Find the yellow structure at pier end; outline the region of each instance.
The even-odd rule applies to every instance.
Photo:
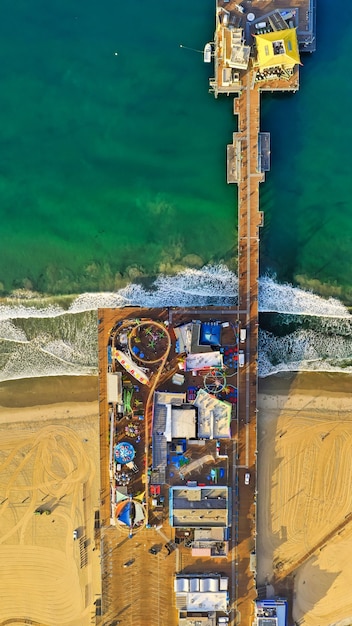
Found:
[[[254,67],[258,67],[260,70],[275,67],[293,68],[296,64],[301,64],[298,45],[296,29],[294,28],[271,32],[255,35],[257,55],[254,63]]]

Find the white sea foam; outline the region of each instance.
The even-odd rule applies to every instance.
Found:
[[[280,338],[265,331],[260,330],[259,337],[259,350],[258,367],[259,375],[263,377],[283,371],[342,371],[348,373],[352,372],[352,338],[351,334],[344,336],[310,330],[299,330]]]
[[[13,348],[0,372],[0,380],[4,380],[42,376],[73,375],[96,374],[96,367],[86,367],[73,362],[69,362],[49,353],[44,350],[33,341],[26,343],[16,343]]]
[[[71,363],[76,361],[76,354],[75,347],[62,340],[53,340],[55,341],[50,341],[41,349],[46,353],[51,356],[55,357],[66,363]]]
[[[140,285],[132,283],[114,293],[86,293],[76,297],[67,311],[58,305],[40,306],[31,305],[30,300],[24,304],[16,298],[10,298],[0,308],[0,380],[33,376],[68,374],[97,373],[97,328],[95,311],[99,308],[110,308],[132,305],[151,307],[176,306],[229,306],[237,304],[238,280],[236,275],[223,265],[184,270],[175,276],[159,276],[149,290]],[[290,323],[293,315],[320,317],[319,330],[300,330],[280,338],[263,332],[260,336],[259,372],[261,376],[284,370],[320,369],[350,371],[348,360],[352,352],[350,321],[351,317],[347,309],[337,300],[325,299],[288,284],[283,285],[268,277],[262,277],[259,286],[259,311],[264,312],[278,312],[284,314]],[[21,327],[16,327],[16,320],[21,320]]]
[[[224,265],[206,266],[201,269],[187,269],[173,276],[158,276],[151,289],[147,290],[140,285],[132,283],[116,292],[104,293],[87,293],[77,296],[69,308],[69,312],[75,313],[105,308],[110,308],[128,305],[136,305],[152,307],[175,306],[199,306],[209,304],[224,306],[236,304],[238,293],[238,277]],[[271,277],[265,276],[259,280],[259,311],[264,312],[276,312],[335,317],[349,317],[348,309],[336,299],[326,299],[288,284],[280,284]],[[8,303],[0,306],[0,319],[55,317],[63,315],[66,311],[58,305],[39,308],[19,303],[17,299],[8,299]]]
[[[14,324],[11,319],[4,319],[0,321],[0,339],[5,339],[9,341],[28,341],[25,332],[21,329],[17,328]]]
[[[33,306],[19,304],[17,299],[13,299],[11,303],[11,298],[8,299],[8,304],[4,305],[5,304],[0,305],[0,320],[17,319],[42,318],[49,318],[57,317],[65,313],[64,309],[58,306],[46,306],[42,308],[37,308]]]
[[[220,304],[224,306],[234,304],[237,298],[238,290],[238,277],[225,266],[219,265],[217,266],[206,266],[201,269],[187,269],[173,276],[161,276],[157,277],[151,289],[147,290],[140,285],[132,283],[115,293],[86,293],[78,296],[70,308],[70,312],[79,312],[99,308],[119,307],[129,305],[136,305],[150,307],[179,306],[200,306],[210,304]]]
[[[288,284],[281,284],[277,282],[270,277],[264,276],[259,280],[259,310],[262,312],[278,312],[288,314],[295,313],[293,314],[308,315],[330,317],[349,317],[349,313],[345,306],[340,302],[333,298],[326,299],[312,293]]]

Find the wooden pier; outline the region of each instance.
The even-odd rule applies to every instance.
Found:
[[[265,219],[259,208],[259,186],[264,180],[266,171],[270,170],[270,135],[260,131],[260,95],[262,91],[297,91],[299,87],[300,52],[315,51],[315,0],[278,0],[274,3],[270,0],[218,0],[216,6],[216,27],[214,39],[214,78],[210,80],[210,87],[216,97],[220,94],[234,95],[234,114],[237,118],[237,131],[233,133],[232,143],[227,146],[227,182],[238,185],[238,267],[239,289],[237,318],[242,329],[246,329],[246,339],[240,347],[243,365],[238,369],[238,404],[237,427],[237,455],[235,471],[236,506],[233,512],[233,529],[236,535],[235,548],[235,592],[231,609],[231,623],[237,626],[251,626],[255,621],[255,601],[257,597],[256,574],[256,512],[257,490],[256,462],[257,450],[257,375],[258,353],[258,298],[260,229]],[[240,65],[248,57],[248,46],[251,50],[249,62],[244,70]],[[281,53],[283,60],[282,66],[277,59]]]
[[[315,0],[216,0],[216,30],[213,43],[214,77],[209,86],[216,97],[220,94],[234,95],[233,112],[237,119],[237,129],[227,150],[227,182],[238,185],[238,306],[217,310],[213,307],[190,309],[145,309],[131,306],[125,309],[99,311],[99,336],[101,484],[100,534],[101,540],[103,592],[100,624],[137,623],[141,626],[168,625],[195,623],[197,615],[187,615],[185,598],[172,592],[176,574],[195,575],[221,571],[229,583],[226,609],[218,609],[231,626],[251,626],[256,623],[256,601],[258,594],[256,576],[256,532],[257,478],[257,402],[259,243],[264,216],[259,207],[259,187],[270,167],[270,134],[260,131],[260,96],[262,91],[296,91],[299,86],[300,52],[315,50]],[[222,442],[204,441],[192,453],[195,459],[209,457],[219,469],[220,482],[228,486],[231,499],[225,554],[191,553],[189,544],[190,532],[183,536],[169,519],[169,490],[187,479],[168,459],[166,442],[162,446],[165,425],[160,419],[153,433],[151,416],[154,390],[177,393],[205,387],[204,376],[185,367],[180,375],[186,352],[185,345],[180,352],[175,329],[193,322],[213,322],[215,314],[221,325],[225,346],[236,345],[237,379],[237,408],[231,410],[228,434]],[[137,377],[121,371],[121,380],[127,390],[134,388],[135,410],[128,409],[126,398],[117,402],[120,408],[108,406],[107,375],[112,366],[111,355],[116,346],[111,337],[121,333],[121,349],[128,353],[122,331],[128,330],[132,338],[137,334],[133,329],[155,324],[165,352],[152,360],[141,360],[140,345],[127,344],[144,366],[147,362],[148,382],[136,386]],[[117,523],[115,489],[120,479],[112,454],[113,445],[126,437],[126,427],[135,420],[140,434],[129,494],[142,499],[145,515],[143,526],[134,529]],[[212,479],[206,466],[195,477],[196,485],[205,487]],[[213,626],[217,623],[216,611],[208,612],[201,621]],[[161,463],[152,457],[157,444]],[[153,488],[159,488],[160,502],[153,497]],[[277,581],[281,584],[286,572],[278,572]],[[140,332],[138,338],[141,343],[145,336]]]
[[[252,87],[252,72],[247,72],[242,83],[241,95],[234,100],[234,111],[238,118],[238,132],[234,133],[233,140],[234,152],[236,156],[236,180],[238,187],[238,263],[239,285],[238,316],[242,329],[246,329],[246,340],[243,344],[244,364],[238,371],[238,442],[237,479],[239,495],[239,505],[234,522],[238,529],[238,535],[236,559],[236,594],[234,623],[243,625],[252,624],[254,620],[254,601],[256,597],[255,560],[256,514],[256,448],[257,374],[258,340],[258,290],[259,268],[259,229],[263,222],[263,217],[259,209],[259,185],[264,179],[264,173],[261,169],[262,160],[259,153],[260,92],[258,87]],[[250,475],[250,482],[246,486],[244,478],[247,471]]]

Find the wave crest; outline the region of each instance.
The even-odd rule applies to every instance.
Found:
[[[308,315],[330,317],[349,317],[350,315],[346,307],[339,301],[333,298],[326,299],[313,293],[293,286],[287,283],[281,284],[270,277],[265,276],[260,278],[259,285],[259,310],[262,312],[274,312],[290,314]]]
[[[37,376],[97,373],[97,321],[96,312],[98,308],[116,308],[130,305],[150,307],[180,306],[189,307],[213,305],[218,306],[236,306],[238,294],[238,277],[224,265],[214,265],[196,269],[187,269],[173,276],[158,276],[149,289],[134,282],[114,293],[85,293],[75,297],[68,310],[59,304],[46,305],[44,296],[41,300],[23,302],[14,297],[8,299],[0,307],[0,380]],[[264,275],[259,282],[259,312],[280,312],[290,324],[292,316],[320,317],[315,329],[298,330],[283,337],[276,337],[262,330],[260,335],[259,374],[263,376],[282,370],[322,369],[352,371],[348,358],[352,351],[352,345],[350,324],[351,317],[346,307],[336,299],[326,299],[288,284],[281,284],[272,278]]]

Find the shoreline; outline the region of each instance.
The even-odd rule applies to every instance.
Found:
[[[323,395],[330,395],[333,393],[345,393],[350,395],[352,378],[352,374],[344,372],[325,371],[313,372],[308,371],[288,372],[287,371],[273,374],[263,378],[258,378],[258,391],[259,395],[288,395],[292,389],[299,390],[301,394],[308,395],[314,390],[318,390]]]
[[[63,403],[85,403],[98,401],[98,375],[63,375],[32,378],[17,379],[0,382],[0,407],[7,408],[26,408]],[[259,396],[288,396],[293,390],[307,396],[318,390],[320,395],[325,396],[350,394],[352,374],[337,372],[285,372],[271,375],[258,380],[258,390]]]
[[[39,406],[44,406],[53,404],[72,403],[89,403],[98,401],[98,376],[90,376],[86,375],[82,376],[65,375],[63,376],[51,376],[35,378],[27,378],[11,380],[0,382],[0,407],[5,408],[29,408]]]

